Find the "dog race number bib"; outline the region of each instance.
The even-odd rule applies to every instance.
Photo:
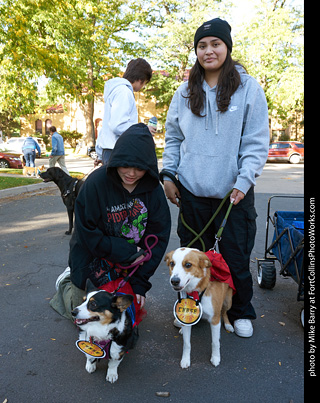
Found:
[[[196,303],[195,299],[189,298],[183,298],[179,301],[178,299],[175,303],[174,308],[174,316],[182,325],[186,326],[190,326],[194,325],[200,321],[202,314],[202,307],[200,302]]]
[[[106,351],[99,346],[94,343],[88,342],[90,341],[81,340],[77,340],[76,343],[77,348],[82,352],[87,355],[91,357],[98,358],[104,358],[106,355]]]

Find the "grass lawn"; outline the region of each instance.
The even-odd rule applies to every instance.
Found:
[[[1,176],[0,179],[0,190],[15,187],[28,185],[36,183],[42,182],[42,179],[32,178],[11,177],[9,177]]]

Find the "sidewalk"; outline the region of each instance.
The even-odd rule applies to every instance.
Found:
[[[10,188],[0,190],[0,199],[2,198],[11,197],[26,193],[38,193],[39,191],[50,190],[53,188],[56,188],[56,185],[52,182],[47,183],[43,182],[39,183],[38,183],[22,186],[21,186]],[[22,175],[16,174],[0,173],[0,179],[1,181],[1,177],[25,177]]]

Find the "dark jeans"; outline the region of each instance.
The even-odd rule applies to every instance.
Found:
[[[255,220],[257,216],[254,204],[254,191],[252,187],[242,201],[232,208],[227,222],[222,234],[219,244],[219,250],[229,267],[236,289],[236,293],[233,297],[233,301],[231,309],[227,312],[231,322],[237,319],[255,319],[256,315],[253,307],[251,303],[253,292],[253,282],[249,267],[250,263],[250,256],[254,243],[256,231],[256,224]],[[181,208],[185,220],[188,225],[198,233],[203,229],[221,203],[220,199],[197,197],[183,187],[181,189]],[[215,236],[222,222],[229,204],[229,199],[228,199],[207,231],[203,234],[202,238],[205,243],[206,251],[213,247],[215,242]],[[195,237],[182,223],[179,214],[178,225],[178,234],[180,238],[181,246],[187,246]],[[202,249],[201,244],[198,240],[191,247]]]

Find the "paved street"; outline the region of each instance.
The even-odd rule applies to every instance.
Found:
[[[47,304],[54,293],[55,280],[67,265],[70,236],[64,234],[68,224],[67,213],[56,187],[47,192],[0,199],[0,241],[1,259],[0,282],[0,402],[17,403],[35,402],[62,403],[75,402],[79,403],[166,402],[177,403],[195,401],[206,403],[302,403],[304,399],[304,335],[300,320],[300,313],[303,303],[296,300],[297,284],[291,279],[278,278],[274,290],[263,290],[258,287],[256,279],[256,259],[264,256],[266,210],[268,198],[274,194],[303,195],[303,165],[277,164],[267,164],[256,186],[256,206],[258,214],[258,231],[251,259],[251,265],[254,281],[254,304],[257,315],[254,325],[254,336],[249,339],[243,339],[221,330],[221,365],[215,368],[210,363],[211,336],[208,323],[202,321],[193,328],[192,341],[191,367],[187,370],[182,370],[179,365],[182,348],[182,338],[172,324],[173,320],[172,309],[177,296],[171,289],[167,267],[162,262],[152,279],[153,286],[147,297],[148,317],[139,325],[140,338],[135,349],[129,352],[119,367],[119,380],[113,385],[105,381],[106,360],[99,362],[96,373],[89,375],[85,369],[85,357],[76,347],[77,331],[74,325],[61,317]],[[291,210],[303,210],[303,201],[298,199],[275,199],[274,209]],[[92,159],[67,159],[68,169],[88,173],[92,168]],[[175,231],[178,211],[175,206],[170,205],[172,216],[172,232],[168,251],[176,248],[180,245]],[[156,396],[156,392],[169,392],[170,396],[165,398]]]

